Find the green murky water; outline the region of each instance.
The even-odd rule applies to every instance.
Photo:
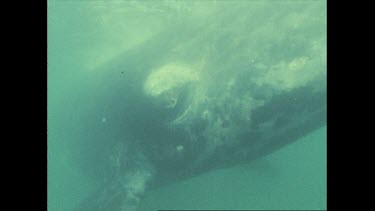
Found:
[[[110,113],[111,109],[115,111],[116,96],[108,96],[113,104],[108,104],[105,109],[93,106],[89,108],[94,115],[86,116],[87,107],[80,105],[91,104],[100,104],[101,90],[112,87],[111,80],[102,76],[113,73],[103,73],[114,59],[118,59],[124,52],[147,48],[146,43],[163,33],[168,35],[171,30],[181,29],[181,45],[174,45],[171,51],[166,51],[169,42],[175,42],[173,37],[163,37],[159,39],[164,43],[155,45],[164,62],[172,61],[179,56],[185,56],[185,63],[190,63],[195,67],[224,68],[215,73],[214,81],[227,81],[232,84],[230,77],[235,70],[250,65],[258,70],[270,70],[268,74],[259,77],[258,83],[288,91],[313,81],[315,89],[325,89],[326,41],[326,1],[297,0],[283,1],[236,1],[232,0],[152,1],[88,1],[48,0],[48,210],[53,211],[71,211],[100,187],[101,170],[97,173],[87,173],[86,167],[93,164],[85,155],[79,156],[79,152],[106,150],[105,146],[117,137],[118,133],[110,129],[116,127],[114,119],[122,115]],[[146,191],[143,199],[139,205],[139,211],[148,211],[160,209],[320,209],[326,209],[326,128],[323,124],[320,128],[273,153],[250,163],[217,170],[213,170],[189,179],[169,184],[154,190]],[[90,133],[90,138],[109,141],[100,145],[93,139],[94,146],[88,146],[85,140]],[[154,64],[156,59],[151,55],[140,59],[142,65]],[[174,76],[182,80],[193,80],[195,75],[187,70],[186,74]],[[96,129],[87,130],[86,125],[94,125]],[[174,86],[174,79],[164,86]],[[177,146],[177,150],[183,150],[182,146]]]

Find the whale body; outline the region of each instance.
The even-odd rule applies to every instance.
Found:
[[[79,118],[91,123],[82,125],[81,141],[75,151],[83,171],[92,177],[96,177],[100,187],[95,193],[84,200],[75,210],[99,211],[104,210],[123,211],[135,211],[145,191],[188,178],[219,168],[225,168],[251,161],[271,153],[322,126],[326,123],[326,82],[325,33],[314,34],[308,39],[302,39],[303,33],[297,30],[293,31],[293,37],[283,36],[262,36],[264,31],[254,29],[254,35],[243,33],[241,27],[236,30],[224,24],[228,29],[217,34],[213,29],[221,28],[223,23],[213,19],[210,24],[196,24],[181,23],[173,25],[134,48],[119,54],[82,78],[82,89],[77,91],[77,104],[81,112]],[[324,23],[314,20],[306,21],[306,30],[324,27]],[[279,32],[294,30],[292,25],[281,25]],[[256,35],[261,38],[255,40],[248,38]],[[287,53],[292,49],[298,53]],[[236,14],[230,13],[231,16],[239,18]]]

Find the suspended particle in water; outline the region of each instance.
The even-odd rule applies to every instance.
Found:
[[[184,149],[184,146],[180,145],[179,144],[176,148],[177,151],[180,151]]]

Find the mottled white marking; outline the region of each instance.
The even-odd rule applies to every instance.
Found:
[[[179,144],[176,148],[177,151],[180,151],[184,149],[184,146],[180,145]]]

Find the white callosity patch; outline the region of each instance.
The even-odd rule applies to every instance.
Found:
[[[197,72],[186,66],[179,64],[175,64],[171,63],[173,64],[168,64],[160,68],[153,71],[148,77],[145,83],[144,87],[146,93],[154,97],[160,96],[162,94],[168,92],[173,92],[173,90],[180,88],[190,82],[197,81],[199,78]]]
[[[166,108],[173,108],[177,103],[179,99],[179,95],[181,91],[186,85],[199,80],[198,72],[187,66],[180,64],[174,63],[170,63],[157,69],[153,70],[147,78],[144,84],[144,90],[146,94],[158,100],[162,101]]]
[[[270,85],[277,88],[281,90],[289,90],[297,87],[297,86],[305,84],[306,81],[310,79],[312,73],[308,71],[304,71],[304,67],[309,60],[305,57],[301,57],[295,59],[288,63],[284,61],[270,67],[270,68],[263,77],[261,77],[255,82],[259,85]]]
[[[121,206],[121,210],[128,211],[136,211],[138,206],[146,188],[146,183],[151,179],[152,175],[151,173],[144,169],[137,169],[139,170],[129,172],[125,175],[124,179],[123,188],[126,193],[124,199],[124,203],[122,207]]]
[[[126,184],[125,189],[128,190],[130,196],[131,195],[142,194],[145,188],[145,185],[147,180],[151,175],[150,176],[147,172],[135,171],[137,172],[133,172],[127,175],[126,178],[127,183]]]
[[[288,91],[305,85],[310,82],[318,80],[326,75],[326,71],[324,65],[326,62],[326,49],[324,43],[321,39],[320,41],[313,41],[305,56],[296,57],[289,61],[282,60],[275,64],[268,67],[264,67],[263,72],[260,77],[255,80],[255,83],[260,86],[265,85],[269,85],[275,89],[282,91]]]

